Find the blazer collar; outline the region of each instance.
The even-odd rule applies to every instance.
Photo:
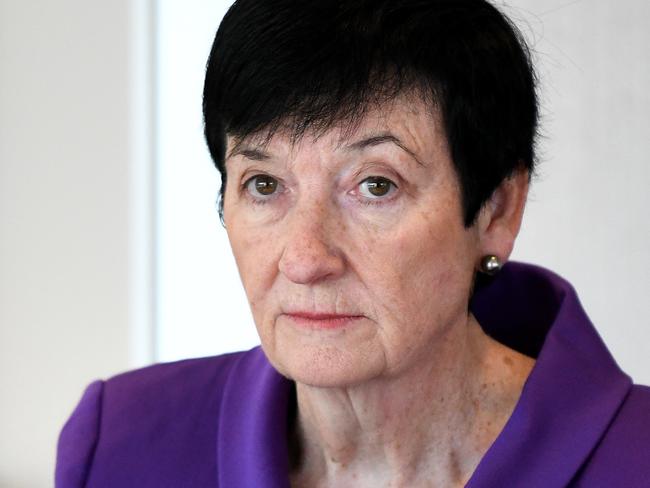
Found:
[[[582,308],[575,292],[569,283],[546,269],[518,263],[508,263],[494,279],[479,284],[472,303],[472,310],[486,332],[502,343],[538,359],[509,421],[481,461],[467,485],[469,488],[515,486],[566,486],[597,444],[630,389],[631,381],[618,367]],[[239,357],[224,388],[218,431],[217,462],[220,486],[289,488],[289,471],[287,439],[287,421],[292,393],[292,383],[274,370],[259,347]]]
[[[584,311],[572,286],[565,280],[545,269],[519,263],[509,263],[495,280],[476,294],[473,304],[473,312],[488,334],[509,345],[536,358],[536,363],[527,381],[511,418],[481,461],[467,485],[468,488],[515,486],[567,486],[600,440],[630,389],[632,381],[619,368]]]

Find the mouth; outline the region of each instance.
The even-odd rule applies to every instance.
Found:
[[[337,329],[347,327],[366,317],[362,315],[343,314],[313,313],[309,312],[295,311],[297,312],[288,312],[283,314],[295,325],[301,328],[314,329]]]

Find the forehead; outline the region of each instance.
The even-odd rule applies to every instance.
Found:
[[[414,95],[401,95],[392,100],[376,106],[368,107],[361,115],[344,120],[324,129],[316,127],[301,131],[295,129],[300,126],[297,121],[288,120],[273,127],[242,138],[228,136],[226,160],[238,155],[251,156],[265,154],[288,154],[315,147],[332,151],[347,147],[361,140],[394,138],[419,157],[426,159],[433,154],[447,153],[447,141],[439,109]]]

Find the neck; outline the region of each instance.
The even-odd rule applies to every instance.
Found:
[[[417,366],[392,376],[383,377],[345,388],[321,388],[300,384],[296,386],[298,410],[295,435],[297,451],[294,486],[421,486],[431,484],[433,480],[445,486],[464,485],[510,416],[532,365],[531,360],[497,343],[485,335],[471,315],[467,323],[453,328]]]

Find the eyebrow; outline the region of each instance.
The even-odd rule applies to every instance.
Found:
[[[237,144],[230,152],[226,157],[227,160],[235,156],[240,155],[248,159],[256,161],[265,161],[271,158],[270,154],[260,149],[255,148],[241,144]]]
[[[344,149],[350,151],[362,151],[370,147],[373,147],[381,144],[390,143],[397,146],[411,156],[420,166],[425,166],[415,153],[402,142],[398,137],[391,133],[379,133],[381,134],[372,135],[360,140],[345,146]]]
[[[362,151],[368,148],[383,144],[390,143],[397,146],[412,157],[420,166],[425,166],[417,155],[401,141],[398,137],[391,133],[387,132],[366,137],[360,140],[347,145],[343,149],[347,151]],[[240,155],[250,160],[259,161],[266,161],[272,158],[270,154],[258,148],[245,145],[245,143],[240,143],[235,145],[226,157],[228,159]]]

